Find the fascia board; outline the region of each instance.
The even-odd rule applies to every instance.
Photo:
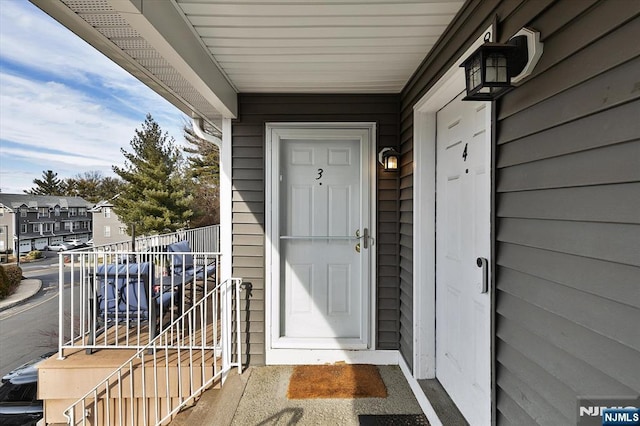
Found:
[[[123,0],[108,0],[114,9],[121,12],[121,16],[185,78],[225,118],[237,118],[237,92],[224,75],[188,26],[184,18],[171,1]]]

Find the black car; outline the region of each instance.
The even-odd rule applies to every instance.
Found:
[[[4,426],[27,426],[36,425],[39,420],[43,417],[43,402],[37,399],[37,365],[57,352],[50,352],[43,355],[39,358],[31,361],[19,367],[2,377],[2,385],[0,385],[0,424]]]

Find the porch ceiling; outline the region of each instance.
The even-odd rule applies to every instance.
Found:
[[[220,117],[233,117],[237,115],[236,94],[242,92],[309,93],[395,93],[399,92],[463,4],[462,0],[329,0],[319,1],[293,0],[250,0],[239,2],[219,0],[30,0],[100,50],[188,114],[201,116],[219,128]]]

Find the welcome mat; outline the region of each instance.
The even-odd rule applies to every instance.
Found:
[[[360,426],[429,426],[429,423],[426,417],[422,414],[404,414],[400,415],[359,415],[358,417]]]
[[[337,365],[309,365],[295,366],[289,384],[287,395],[288,399],[339,398],[387,398],[387,390],[376,365],[352,364],[339,364]]]

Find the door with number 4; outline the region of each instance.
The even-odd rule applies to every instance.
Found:
[[[490,423],[490,294],[488,290],[490,247],[490,117],[486,102],[461,102],[462,94],[437,112],[436,165],[436,376],[463,414],[471,424],[485,425]]]
[[[369,317],[370,219],[369,146],[371,142],[371,129],[294,128],[271,128],[270,139],[272,162],[272,204],[271,235],[277,248],[272,263],[272,348],[355,349],[368,347]]]

